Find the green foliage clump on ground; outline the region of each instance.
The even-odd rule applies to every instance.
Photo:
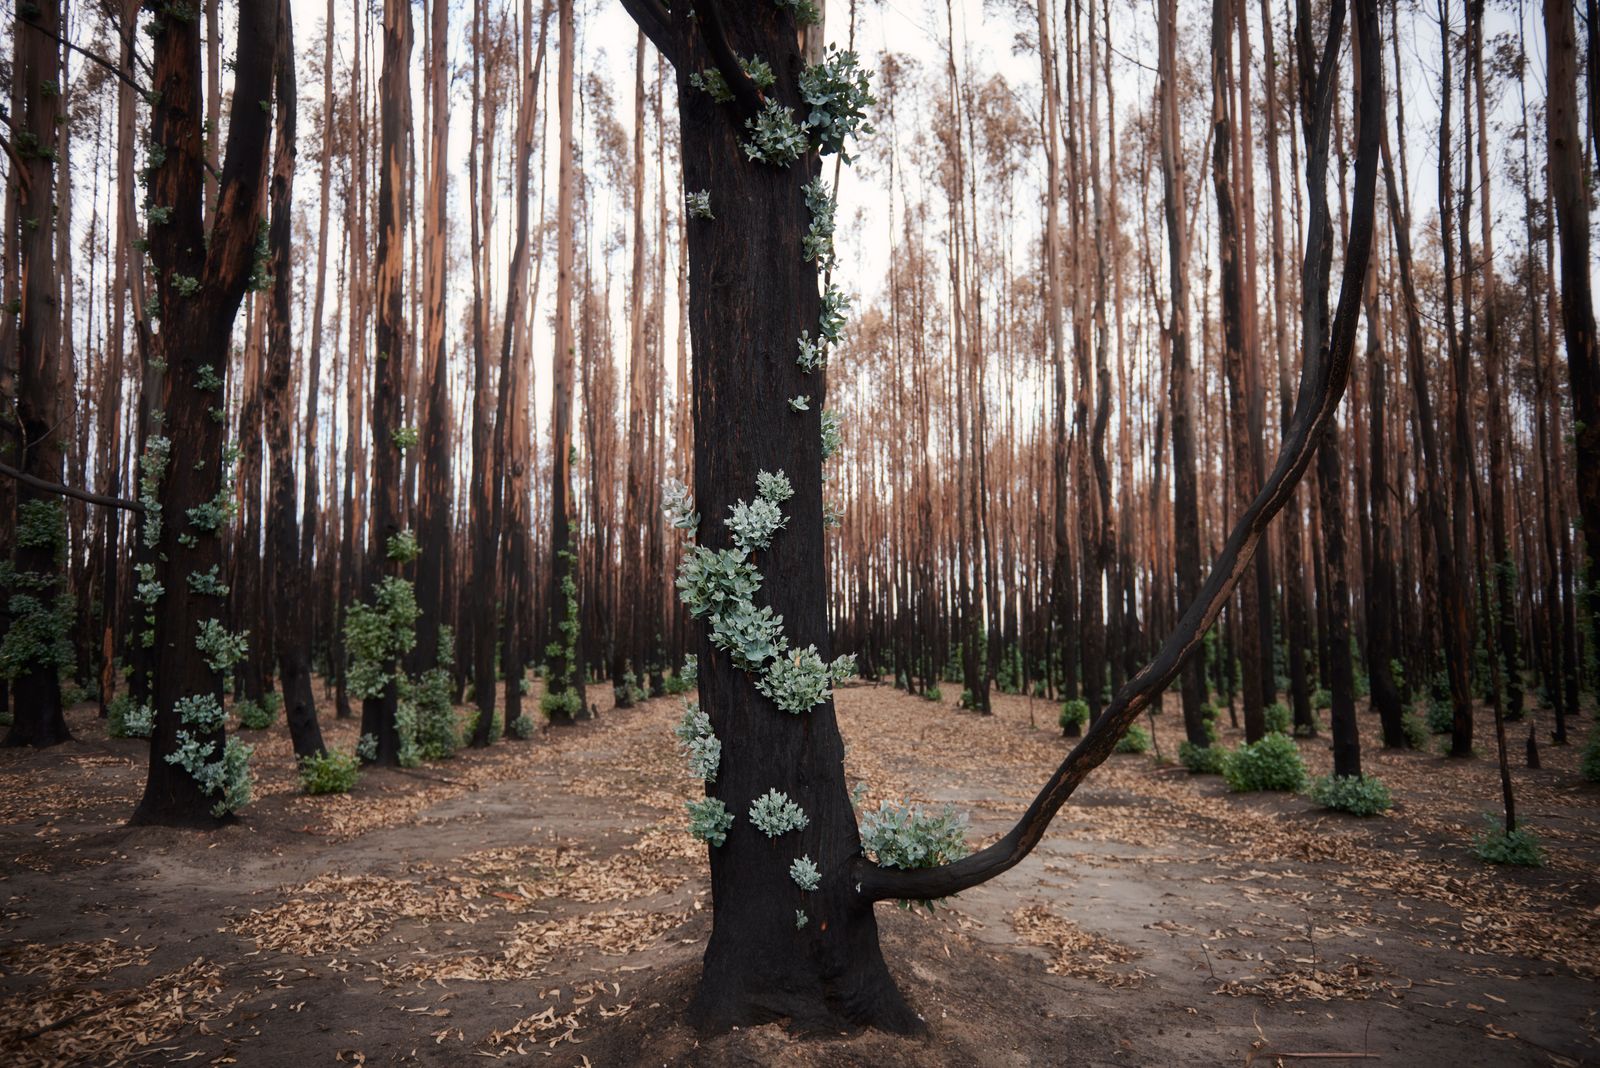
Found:
[[[356,754],[328,750],[322,753],[299,758],[299,780],[303,793],[314,795],[347,793],[356,785],[360,772],[360,761]]]
[[[410,706],[412,731],[409,742],[421,759],[435,761],[451,758],[462,742],[457,716],[452,700],[449,665],[452,659],[444,656],[441,650],[441,666],[423,673],[421,677],[404,687],[400,703]]]
[[[265,730],[273,725],[282,706],[282,696],[275,692],[267,692],[260,702],[247,698],[234,701],[234,711],[242,727],[251,730]]]
[[[1257,742],[1242,745],[1230,754],[1224,765],[1223,774],[1231,790],[1238,792],[1273,791],[1297,791],[1305,787],[1306,771],[1297,746],[1290,737],[1270,732]]]
[[[1600,782],[1600,725],[1591,728],[1585,748],[1581,759],[1580,770],[1582,777],[1589,782]]]
[[[1332,697],[1331,693],[1328,689],[1319,687],[1311,696],[1311,705],[1314,711],[1323,711],[1331,708],[1332,701]]]
[[[1451,733],[1453,722],[1453,704],[1448,679],[1441,673],[1433,677],[1426,700],[1426,725],[1430,734],[1437,735]]]
[[[1178,754],[1180,764],[1192,773],[1199,774],[1222,774],[1229,753],[1227,749],[1215,744],[1204,746],[1197,746],[1185,740],[1179,743]]]
[[[1408,711],[1402,715],[1401,726],[1408,748],[1415,750],[1422,750],[1426,748],[1429,732],[1427,724],[1416,713]]]
[[[1141,754],[1147,752],[1151,748],[1152,742],[1150,734],[1141,726],[1136,724],[1130,727],[1128,731],[1118,740],[1114,751],[1118,753],[1131,754]]]
[[[1392,797],[1386,785],[1374,776],[1325,776],[1317,778],[1312,784],[1309,793],[1312,800],[1323,807],[1363,817],[1374,816],[1392,807]]]
[[[1072,699],[1063,703],[1058,718],[1059,725],[1065,730],[1076,734],[1089,721],[1089,711],[1087,703],[1080,699]]]
[[[1275,702],[1266,707],[1264,711],[1266,729],[1271,732],[1287,735],[1292,733],[1292,713],[1288,706],[1280,702]]]
[[[118,694],[109,704],[107,710],[107,726],[110,736],[116,738],[134,737],[139,738],[149,738],[153,729],[154,710],[150,705],[135,701],[131,694]]]
[[[1486,830],[1474,838],[1474,852],[1481,859],[1489,863],[1515,866],[1538,867],[1545,865],[1547,855],[1539,843],[1537,835],[1524,825],[1507,834],[1495,817],[1485,813]]]
[[[510,734],[521,740],[531,739],[537,731],[537,725],[533,719],[524,712],[514,719],[510,725]]]

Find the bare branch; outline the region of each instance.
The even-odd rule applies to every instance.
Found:
[[[39,478],[25,473],[0,461],[0,475],[8,476],[23,485],[38,491],[60,495],[100,506],[124,509],[143,514],[145,506],[136,501],[96,493]]]
[[[1202,589],[1152,661],[1122,688],[1098,721],[1053,774],[1016,825],[997,842],[953,864],[915,870],[883,869],[859,856],[849,876],[863,904],[891,898],[926,900],[948,896],[993,878],[1020,862],[1039,842],[1053,818],[1088,774],[1111,754],[1118,740],[1153,701],[1158,700],[1197,648],[1248,567],[1253,551],[1271,520],[1290,502],[1294,487],[1310,463],[1348,383],[1373,228],[1379,133],[1384,121],[1377,0],[1356,0],[1354,7],[1362,76],[1355,183],[1349,238],[1337,311],[1327,345],[1307,354],[1291,428],[1270,478],[1237,522]],[[1342,28],[1329,25],[1330,38]]]

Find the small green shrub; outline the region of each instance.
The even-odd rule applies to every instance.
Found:
[[[1425,726],[1431,735],[1441,735],[1451,733],[1453,722],[1453,708],[1450,698],[1430,694],[1426,701]]]
[[[1580,763],[1580,772],[1583,778],[1590,782],[1600,782],[1600,725],[1591,727]]]
[[[277,718],[277,708],[266,701],[260,702],[247,698],[242,698],[234,703],[234,711],[242,728],[252,730],[263,730],[272,726]]]
[[[1409,711],[1403,714],[1401,725],[1405,738],[1407,747],[1414,750],[1422,750],[1426,748],[1429,736],[1429,731],[1427,725],[1419,715]]]
[[[457,714],[452,702],[452,684],[450,674],[445,667],[430,669],[408,686],[415,716],[413,741],[421,758],[432,761],[447,759],[453,756],[462,741]]]
[[[621,708],[627,708],[646,699],[648,695],[644,689],[638,685],[638,678],[630,665],[625,671],[619,684],[613,685],[613,694],[616,707]]]
[[[1063,703],[1058,718],[1058,723],[1066,733],[1076,736],[1087,723],[1089,719],[1089,711],[1087,703],[1080,699],[1072,699]]]
[[[1217,745],[1197,746],[1185,740],[1179,743],[1178,755],[1180,763],[1193,774],[1222,774],[1229,754],[1228,750]]]
[[[664,687],[667,695],[679,695],[689,692],[693,687],[693,683],[685,681],[681,674],[675,672],[665,678]]]
[[[1507,835],[1497,818],[1485,813],[1486,830],[1474,838],[1474,851],[1480,859],[1495,864],[1534,867],[1544,866],[1546,855],[1534,832],[1523,825]]]
[[[1392,807],[1392,797],[1386,785],[1380,780],[1371,776],[1327,776],[1317,778],[1312,784],[1309,792],[1312,800],[1323,807],[1364,817],[1376,815]]]
[[[1219,732],[1216,725],[1220,710],[1213,704],[1208,702],[1201,706],[1200,713],[1207,739],[1211,743],[1216,743],[1219,738]]]
[[[1147,752],[1151,747],[1152,741],[1149,733],[1141,726],[1136,724],[1131,727],[1118,741],[1113,752],[1129,754],[1141,754]]]
[[[116,696],[110,703],[107,710],[107,724],[109,736],[117,738],[131,737],[148,738],[153,730],[154,710],[150,705],[135,702],[130,694],[124,693]]]
[[[1264,713],[1266,729],[1271,732],[1288,735],[1292,730],[1292,713],[1288,706],[1280,702],[1275,702],[1265,708]]]
[[[520,740],[527,740],[533,737],[537,730],[536,722],[525,713],[520,715],[511,722],[510,733]]]
[[[1297,791],[1305,785],[1306,771],[1295,742],[1285,735],[1270,733],[1257,742],[1245,744],[1230,753],[1224,765],[1223,774],[1231,790],[1238,792],[1271,791]]]
[[[347,754],[329,749],[323,753],[299,758],[299,778],[302,791],[311,795],[348,793],[357,782],[360,772],[360,760],[354,753]]]
[[[1313,710],[1319,711],[1331,709],[1332,699],[1331,692],[1325,688],[1320,687],[1311,695],[1311,703]]]
[[[925,699],[932,702],[940,702],[942,699],[942,693],[938,685],[934,685],[927,688],[924,694]]]
[[[581,701],[576,690],[568,689],[557,693],[546,692],[540,699],[540,710],[547,719],[564,718],[574,718],[582,712]]]
[[[481,716],[481,711],[474,709],[468,712],[462,723],[461,738],[463,745],[468,744],[475,735]],[[488,737],[488,741],[492,743],[500,739],[503,735],[503,723],[501,714],[496,710],[491,716]]]

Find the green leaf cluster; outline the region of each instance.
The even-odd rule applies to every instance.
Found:
[[[788,798],[786,794],[773,788],[752,802],[748,814],[752,824],[771,838],[806,827],[809,823],[809,818],[799,806]]]
[[[1323,807],[1364,817],[1374,816],[1391,808],[1393,803],[1391,793],[1382,781],[1372,776],[1321,776],[1312,782],[1309,793],[1312,800]]]
[[[1117,741],[1114,751],[1123,754],[1142,754],[1150,750],[1152,742],[1149,732],[1142,726],[1135,724]]]
[[[1275,702],[1264,709],[1265,726],[1268,731],[1287,735],[1292,733],[1292,712],[1283,702]]]
[[[713,847],[725,844],[727,831],[732,825],[734,817],[729,813],[721,800],[713,797],[708,797],[695,801],[687,802],[685,806],[690,818],[689,832],[696,838],[706,842]]]
[[[1536,834],[1524,825],[1507,834],[1500,823],[1491,815],[1484,814],[1486,828],[1484,832],[1474,837],[1474,852],[1481,859],[1489,863],[1512,866],[1541,867],[1546,863],[1546,854]]]
[[[680,751],[686,758],[690,774],[706,782],[714,782],[721,758],[721,743],[713,732],[709,717],[700,707],[698,702],[685,700],[683,715],[674,729],[674,734],[678,741]]]
[[[1214,744],[1200,747],[1185,740],[1179,743],[1178,756],[1180,764],[1193,774],[1222,774],[1229,755],[1229,750]]]
[[[861,67],[856,53],[831,47],[822,62],[807,67],[800,73],[799,84],[802,97],[810,107],[805,126],[818,151],[823,154],[839,153],[847,163],[853,160],[845,150],[846,140],[872,134],[875,130],[866,120],[867,109],[877,103],[870,90],[870,73]]]
[[[1272,791],[1298,791],[1306,785],[1306,771],[1297,746],[1292,737],[1270,732],[1257,742],[1244,744],[1230,753],[1222,771],[1230,789],[1236,792]]]
[[[415,625],[420,614],[412,583],[397,576],[386,576],[376,584],[372,605],[359,602],[350,606],[346,614],[345,637],[350,659],[347,681],[351,694],[361,700],[380,695],[391,681],[398,681],[393,675],[395,661],[415,647]]]
[[[301,790],[308,795],[346,794],[356,785],[360,774],[360,761],[357,754],[328,750],[322,753],[302,757],[299,761],[299,779]]]
[[[861,821],[861,836],[863,848],[873,855],[876,863],[883,867],[909,869],[931,867],[957,860],[971,852],[966,840],[968,817],[946,804],[938,814],[928,814],[920,805],[883,801],[876,810],[866,812]]]
[[[806,855],[794,860],[790,865],[789,872],[792,881],[804,891],[815,891],[820,883],[820,871],[814,862]]]

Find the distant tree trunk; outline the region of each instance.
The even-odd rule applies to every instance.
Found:
[[[327,0],[323,49],[323,99],[318,206],[318,235],[313,284],[312,315],[306,338],[306,404],[301,451],[305,457],[304,482],[304,505],[301,514],[299,545],[301,569],[309,576],[315,559],[316,539],[314,535],[320,518],[318,445],[319,439],[322,353],[327,264],[331,176],[336,126],[333,85],[335,12],[333,0]]]
[[[20,290],[16,334],[15,422],[4,429],[20,434],[7,440],[3,455],[25,474],[57,484],[62,480],[65,447],[60,423],[65,413],[59,384],[63,370],[61,280],[56,266],[57,128],[64,120],[59,38],[62,28],[60,0],[39,0],[37,4],[16,6],[12,71],[21,108],[12,118],[12,182],[17,198]],[[60,671],[72,663],[68,635],[71,611],[65,581],[67,514],[58,496],[20,483],[15,488],[13,573],[6,589],[9,626],[0,642],[0,664],[15,702],[12,722],[3,745],[48,747],[71,739],[62,708]],[[62,186],[71,179],[62,161]]]
[[[1416,437],[1422,444],[1422,476],[1418,483],[1435,576],[1441,619],[1440,628],[1454,697],[1457,678],[1467,673],[1470,644],[1463,645],[1459,623],[1466,611],[1458,602],[1465,595],[1458,580],[1459,562],[1450,549],[1450,528],[1443,479],[1443,466],[1425,363],[1425,345],[1412,265],[1409,213],[1405,210],[1386,131],[1382,143],[1383,165],[1399,275],[1406,330],[1407,375],[1413,392],[1412,419]]]
[[[1452,169],[1451,114],[1454,88],[1451,72],[1452,43],[1448,0],[1440,0],[1441,53],[1441,113],[1439,139],[1438,188],[1443,265],[1445,335],[1452,374],[1452,416],[1449,469],[1450,517],[1449,539],[1438,542],[1440,557],[1449,552],[1457,564],[1460,584],[1453,599],[1447,600],[1445,625],[1458,654],[1449,661],[1453,710],[1450,756],[1464,758],[1471,756],[1473,729],[1471,677],[1473,648],[1473,613],[1470,584],[1466,581],[1471,555],[1468,534],[1471,452],[1471,427],[1468,415],[1468,398],[1471,389],[1469,356],[1465,350],[1468,340],[1457,327],[1456,311],[1455,218],[1456,211]]]
[[[1375,276],[1368,282],[1368,338],[1367,359],[1368,381],[1368,506],[1370,517],[1372,554],[1364,575],[1364,598],[1366,613],[1366,637],[1365,656],[1372,706],[1380,713],[1385,748],[1402,749],[1408,745],[1403,727],[1404,706],[1394,680],[1391,662],[1395,655],[1391,639],[1394,632],[1395,596],[1393,529],[1390,519],[1388,461],[1385,433],[1387,394],[1387,373],[1379,336],[1377,310],[1377,285]]]
[[[448,55],[449,43],[448,0],[431,0],[427,63],[428,93],[431,104],[428,166],[423,213],[423,385],[419,493],[417,504],[419,553],[416,574],[419,615],[417,642],[413,662],[418,672],[437,668],[452,651],[441,646],[449,616],[452,557],[451,517],[454,494],[452,475],[452,423],[448,355],[445,331],[448,257],[449,111]]]
[[[577,583],[571,475],[573,445],[571,425],[575,351],[574,329],[572,320],[574,252],[573,229],[574,187],[573,100],[576,42],[573,0],[559,0],[560,50],[557,75],[559,120],[556,318],[552,397],[551,509],[550,575],[547,598],[548,625],[547,680],[551,694],[570,689],[577,694],[578,712],[556,710],[550,717],[553,725],[571,724],[586,708],[581,644],[561,630],[563,623],[576,627],[577,616],[568,612],[567,582]]]
[[[311,679],[311,607],[295,518],[296,484],[289,429],[293,399],[290,391],[292,276],[292,195],[296,153],[297,88],[295,77],[291,1],[279,0],[276,82],[277,120],[275,159],[269,192],[271,208],[269,239],[272,268],[265,391],[266,429],[271,456],[271,480],[267,522],[268,552],[277,565],[270,570],[278,603],[272,615],[276,631],[273,638],[286,717],[296,756],[303,757],[325,752],[317,715]],[[314,392],[317,384],[313,378],[307,385]]]
[[[1600,343],[1597,339],[1590,274],[1592,267],[1589,208],[1583,173],[1583,144],[1578,134],[1576,88],[1576,35],[1572,4],[1558,0],[1544,0],[1543,10],[1547,44],[1547,127],[1550,187],[1559,229],[1561,302],[1573,412],[1573,470],[1577,475],[1577,497],[1587,556],[1586,604],[1593,648],[1600,648],[1600,478],[1594,475],[1600,468]]]
[[[411,122],[409,66],[412,43],[411,9],[408,0],[384,0],[383,65],[380,81],[380,167],[374,289],[376,314],[370,442],[372,460],[370,525],[365,579],[373,584],[401,574],[400,562],[389,555],[389,542],[402,532],[401,498],[402,452],[397,435],[401,428],[401,396],[406,367],[411,359],[411,345],[404,320],[405,301],[403,261],[408,210],[406,192]],[[399,667],[392,659],[379,664],[387,679],[381,692],[363,698],[361,733],[376,738],[375,764],[394,765],[399,762],[400,742],[397,724]]]
[[[1192,410],[1193,376],[1189,350],[1188,285],[1189,236],[1178,96],[1176,0],[1161,0],[1159,19],[1159,139],[1171,286],[1171,319],[1167,327],[1171,356],[1168,387],[1171,416],[1175,560],[1179,615],[1188,610],[1200,589],[1199,515],[1196,470],[1196,448]],[[1209,745],[1201,707],[1206,703],[1205,657],[1191,657],[1182,674],[1182,698],[1186,736],[1192,745]],[[1057,517],[1061,523],[1065,506],[1058,494]]]
[[[1245,350],[1243,276],[1237,206],[1229,172],[1234,140],[1231,98],[1233,93],[1232,0],[1213,0],[1211,48],[1213,154],[1212,165],[1219,235],[1218,250],[1221,279],[1222,334],[1229,391],[1229,416],[1233,501],[1237,513],[1247,508],[1257,489],[1252,456],[1250,417],[1250,374]],[[1246,740],[1255,742],[1265,734],[1258,569],[1252,567],[1240,583],[1236,606],[1240,614],[1236,631],[1240,667]]]
[[[656,526],[660,518],[646,513],[647,446],[646,377],[648,358],[645,340],[646,244],[644,235],[645,163],[645,37],[639,30],[636,45],[632,194],[633,219],[632,272],[629,293],[629,369],[626,498],[624,514],[620,574],[629,596],[640,596],[642,601],[632,612],[619,608],[616,614],[620,632],[611,668],[618,708],[632,705],[632,687],[623,683],[627,672],[642,672],[646,646],[654,620],[644,597],[650,579],[646,573],[644,557],[644,526]]]

